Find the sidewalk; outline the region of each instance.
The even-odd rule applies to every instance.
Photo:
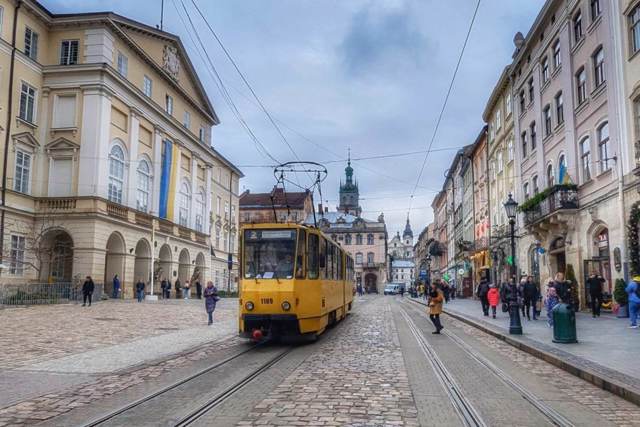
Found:
[[[636,362],[640,349],[640,331],[636,329],[628,329],[628,319],[619,319],[611,315],[604,315],[595,319],[588,313],[576,313],[576,319],[578,344],[558,344],[552,342],[552,329],[548,327],[544,310],[541,318],[537,321],[522,319],[523,336],[509,335],[509,318],[508,313],[499,312],[496,319],[483,316],[480,302],[472,299],[455,299],[444,305],[445,313],[478,327],[493,335],[497,336],[515,346],[544,359],[582,378],[636,403],[640,405],[640,365]]]

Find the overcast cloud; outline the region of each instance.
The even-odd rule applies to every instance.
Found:
[[[349,146],[354,158],[427,149],[475,4],[475,0],[389,0],[243,0],[196,0],[273,116],[279,121],[286,136],[301,159],[319,161],[345,160]],[[442,185],[443,176],[457,147],[472,143],[483,125],[481,115],[488,97],[504,66],[509,63],[513,49],[512,39],[517,30],[526,34],[544,0],[483,0],[449,104],[433,148],[445,150],[432,153],[413,202],[411,221],[416,236],[432,219],[431,200]],[[241,168],[245,174],[240,187],[255,192],[269,191],[275,182],[270,168],[251,166],[271,164],[256,149],[227,107],[177,15],[172,0],[165,0],[165,30],[179,35],[186,46],[222,122],[213,131],[213,142],[216,148]],[[411,192],[417,177],[423,154],[379,160],[354,161],[365,217],[375,218],[384,210],[390,236],[404,227]],[[295,159],[256,104],[202,23],[196,19],[202,37],[231,94],[246,120],[271,154],[283,162]],[[43,0],[43,4],[55,13],[110,10],[150,25],[159,24],[161,0]],[[332,208],[336,205],[339,180],[343,177],[345,162],[327,163],[329,175],[323,186],[323,194]]]

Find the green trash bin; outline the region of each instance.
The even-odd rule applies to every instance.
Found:
[[[555,306],[552,311],[553,321],[553,342],[558,343],[577,343],[576,320],[574,311],[566,303],[560,303]]]

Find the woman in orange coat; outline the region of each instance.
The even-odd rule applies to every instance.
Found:
[[[442,306],[444,299],[444,295],[442,291],[438,288],[438,284],[435,282],[431,282],[428,298],[429,316],[436,329],[432,334],[439,334],[443,327],[440,321],[440,315],[442,312]]]
[[[492,311],[492,316],[495,320],[497,307],[500,301],[500,295],[499,291],[495,285],[491,284],[487,296],[488,301]]]

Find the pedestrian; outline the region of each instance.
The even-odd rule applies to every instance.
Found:
[[[482,278],[478,287],[477,291],[477,295],[481,302],[483,312],[484,316],[489,316],[489,305],[488,294],[490,287],[488,281],[484,278]]]
[[[202,299],[202,286],[200,281],[199,278],[196,282],[196,289],[197,297],[198,299]]]
[[[528,276],[527,281],[533,285],[534,295],[532,302],[532,314],[533,320],[537,320],[540,315],[541,307],[541,301],[542,299],[540,290],[538,286],[534,280],[534,276]]]
[[[444,293],[438,287],[437,283],[431,283],[429,294],[428,292],[428,297],[429,317],[436,329],[436,330],[431,333],[435,334],[439,334],[443,327],[440,320],[440,315],[442,311],[442,307],[444,299]]]
[[[556,290],[557,295],[561,302],[567,304],[572,309],[572,299],[571,295],[572,287],[572,283],[564,279],[564,273],[558,272],[555,276],[553,286]]]
[[[86,306],[87,300],[88,302],[88,306],[91,306],[92,302],[92,295],[94,291],[95,287],[94,283],[91,277],[92,276],[86,276],[86,279],[82,286],[83,300],[83,307]]]
[[[401,297],[403,297],[405,289],[404,285],[401,285],[399,291]]]
[[[136,284],[135,286],[137,299],[139,303],[143,301],[144,296],[145,284],[141,277]]]
[[[638,312],[640,305],[640,275],[634,276],[625,289],[628,295],[628,303],[630,320],[630,324],[629,328],[635,329],[638,328],[637,322]]]
[[[120,281],[117,274],[116,273],[113,279],[113,288],[112,297],[113,299],[117,299],[119,295],[120,287]]]
[[[219,299],[217,292],[217,290],[213,285],[213,281],[208,281],[206,287],[204,291],[205,302],[205,306],[208,316],[208,325],[211,325],[213,322],[213,315],[216,305],[216,304]]]
[[[174,287],[176,294],[176,299],[178,299],[180,298],[181,286],[182,288],[179,278],[177,278],[175,282]]]
[[[453,280],[450,286],[450,295],[449,295],[451,300],[455,300],[456,296],[457,287],[456,282],[457,281]]]
[[[595,318],[600,316],[600,310],[602,302],[603,292],[603,284],[606,282],[604,278],[599,275],[595,270],[593,270],[587,280],[587,286],[590,296],[592,313],[592,317]]]
[[[524,283],[522,287],[522,292],[524,313],[527,319],[531,321],[530,312],[533,309],[533,319],[536,320],[536,314],[535,303],[537,299],[537,288],[535,284],[529,277],[526,277]]]
[[[549,287],[547,291],[547,295],[546,297],[545,304],[547,316],[547,320],[549,327],[553,327],[553,317],[552,312],[554,307],[559,304],[560,300],[557,294],[557,290],[553,287]]]
[[[170,280],[167,280],[166,295],[166,299],[170,299],[171,293],[171,291],[172,285]]]
[[[168,285],[167,280],[163,277],[161,281],[162,298],[165,299],[167,298],[167,287]]]
[[[449,282],[444,281],[442,284],[442,291],[445,303],[448,303],[450,298],[450,293],[451,289],[448,283]]]
[[[497,307],[500,302],[500,293],[498,289],[494,284],[490,284],[487,294],[487,302],[491,308],[493,320],[496,316]]]
[[[183,298],[186,300],[190,299],[190,285],[188,280],[186,280],[183,286]]]
[[[523,297],[524,295],[524,286],[526,282],[526,276],[522,276],[517,286],[519,294]],[[520,304],[520,308],[522,312],[522,316],[524,319],[525,315],[525,308],[524,304]]]

